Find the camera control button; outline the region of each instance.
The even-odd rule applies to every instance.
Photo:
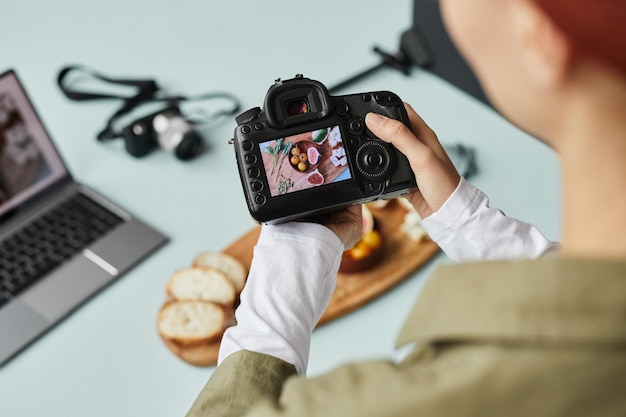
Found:
[[[380,141],[371,141],[366,143],[357,150],[356,159],[357,167],[361,175],[367,179],[376,180],[388,175],[394,168],[394,160],[393,153],[388,149],[388,145]]]
[[[267,199],[264,195],[260,194],[257,194],[255,197],[255,202],[259,205],[263,205],[266,203]]]
[[[256,180],[251,183],[251,189],[255,192],[260,192],[262,189],[263,191],[264,186],[262,182],[258,180]]]
[[[260,122],[256,122],[254,126],[255,130],[260,131],[264,129],[264,124]]]
[[[246,151],[248,151],[252,150],[254,146],[252,142],[248,141],[244,141],[242,144],[242,148]]]
[[[383,162],[383,158],[380,154],[376,153],[371,153],[373,154],[369,154],[364,158],[365,164],[366,166],[370,167],[377,168],[383,165],[384,161]]]
[[[363,185],[363,189],[365,193],[371,193],[380,191],[382,189],[382,185],[379,183],[366,183]]]
[[[360,138],[355,136],[350,138],[350,142],[353,146],[357,147],[361,144],[361,140]]]
[[[246,164],[252,165],[256,163],[257,161],[257,157],[253,154],[246,154],[244,158]]]
[[[359,134],[363,132],[364,126],[363,120],[359,118],[355,118],[349,121],[349,129],[351,133],[355,134]]]
[[[258,168],[254,167],[248,169],[248,174],[250,178],[258,178],[260,175],[260,171]]]
[[[362,101],[365,101],[366,102],[371,100],[371,95],[369,94],[363,94],[361,97]]]
[[[249,126],[247,125],[245,125],[241,127],[241,131],[243,134],[247,134],[250,133],[251,130]]]
[[[396,101],[394,99],[391,95],[383,94],[377,94],[375,95],[375,99],[379,105],[386,106],[392,104]]]
[[[336,112],[341,116],[345,116],[349,111],[349,107],[347,103],[343,102],[336,106]]]

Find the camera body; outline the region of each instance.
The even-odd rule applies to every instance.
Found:
[[[366,128],[364,119],[367,113],[374,112],[399,120],[408,126],[409,122],[403,103],[397,95],[386,91],[364,93],[331,97],[323,83],[297,75],[293,79],[276,82],[268,91],[263,108],[253,108],[237,116],[234,141],[236,158],[243,189],[250,213],[256,221],[267,224],[278,223],[335,211],[354,204],[359,204],[383,198],[390,199],[406,194],[416,187],[415,177],[406,157],[391,145],[377,138]]]
[[[182,160],[191,159],[201,151],[203,142],[200,136],[189,122],[183,116],[178,106],[173,105],[134,121],[122,129],[122,136],[124,140],[126,150],[135,157],[142,157],[146,155],[154,148],[158,146]]]

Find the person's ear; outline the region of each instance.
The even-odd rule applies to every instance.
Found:
[[[561,83],[566,78],[571,66],[571,59],[572,53],[570,44],[564,35],[554,24],[545,13],[530,0],[514,0],[515,30],[521,45],[522,61],[528,72],[530,79],[536,81],[539,87],[549,88]]]

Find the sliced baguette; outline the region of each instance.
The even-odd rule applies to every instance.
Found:
[[[204,343],[219,341],[230,321],[227,317],[227,313],[224,308],[214,303],[205,301],[171,301],[164,304],[159,313],[157,320],[157,328],[160,335],[165,339],[184,347]]]
[[[247,270],[243,264],[232,256],[223,253],[209,252],[202,252],[196,256],[193,262],[193,266],[204,266],[214,268],[224,273],[230,280],[238,293],[243,289],[247,276]]]
[[[237,294],[233,285],[226,275],[214,268],[200,266],[181,269],[175,272],[168,282],[166,290],[169,297],[175,300],[199,300],[210,301],[227,306],[232,306]]]

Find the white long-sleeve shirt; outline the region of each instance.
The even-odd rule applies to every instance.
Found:
[[[490,260],[534,259],[554,248],[558,243],[547,240],[535,226],[507,216],[499,210],[489,207],[489,201],[487,196],[469,183],[462,177],[457,188],[440,209],[422,220],[421,224],[432,240],[436,242],[449,258],[457,262]]]
[[[307,369],[311,333],[326,307],[334,290],[336,276],[344,248],[337,236],[326,227],[311,223],[287,223],[279,225],[263,226],[255,251],[247,283],[241,295],[241,303],[236,312],[237,325],[226,330],[221,343],[218,364],[232,353],[243,349],[268,354],[293,364],[300,375]],[[422,220],[422,225],[428,234],[452,260],[459,261],[537,258],[554,247],[555,243],[546,239],[534,226],[506,216],[501,211],[489,207],[488,198],[462,178],[455,191],[438,211]]]

